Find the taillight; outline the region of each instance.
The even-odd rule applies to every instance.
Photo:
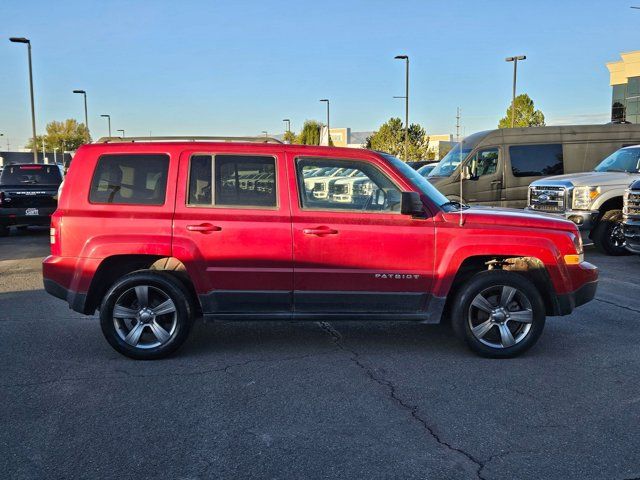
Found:
[[[61,247],[61,232],[59,219],[55,213],[51,216],[50,235],[50,245],[51,255],[59,256],[62,250]]]
[[[5,196],[4,192],[0,191],[0,206],[3,205],[5,198]]]

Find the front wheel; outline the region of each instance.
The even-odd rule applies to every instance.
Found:
[[[595,247],[602,253],[613,256],[631,255],[631,253],[626,248],[626,240],[624,234],[622,221],[623,215],[621,210],[610,210],[605,213],[593,230],[592,237]]]
[[[462,286],[454,301],[452,313],[452,325],[457,336],[462,340],[476,353],[482,356],[493,358],[508,358],[517,356],[529,349],[536,343],[544,328],[545,320],[545,310],[541,295],[531,282],[517,273],[499,270],[492,270],[476,274]]]
[[[168,356],[180,347],[186,339],[192,324],[193,309],[187,289],[172,275],[165,272],[156,272],[147,270],[131,273],[121,278],[109,289],[102,302],[100,309],[100,320],[103,333],[110,345],[122,354],[135,359],[156,359]]]

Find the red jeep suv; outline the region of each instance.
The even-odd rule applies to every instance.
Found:
[[[91,316],[99,308],[102,331],[110,344],[122,354],[139,359],[161,358],[173,352],[185,341],[195,317],[228,320],[413,320],[425,323],[451,322],[456,333],[473,351],[488,357],[513,357],[530,348],[541,335],[547,315],[566,315],[595,296],[598,268],[584,261],[580,236],[573,222],[533,213],[489,208],[472,208],[449,201],[408,165],[386,153],[357,149],[288,145],[273,141],[222,141],[215,138],[165,139],[107,139],[79,148],[62,186],[57,209],[51,221],[51,254],[43,263],[44,286],[49,293],[67,301],[71,309]]]

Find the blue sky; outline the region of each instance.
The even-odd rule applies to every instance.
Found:
[[[28,36],[33,43],[37,125],[40,132],[48,121],[83,117],[81,96],[70,93],[76,87],[89,91],[89,124],[94,138],[106,135],[106,120],[99,117],[100,113],[111,113],[113,131],[122,127],[128,135],[205,134],[235,135],[283,132],[283,118],[291,118],[294,131],[308,118],[324,119],[324,106],[318,99],[331,98],[332,126],[349,126],[355,131],[373,130],[391,116],[403,116],[403,102],[391,97],[404,94],[404,66],[393,55],[405,53],[411,57],[411,121],[421,123],[430,133],[454,133],[456,106],[462,107],[462,124],[466,133],[494,127],[511,100],[512,65],[503,60],[508,55],[526,54],[528,58],[519,65],[518,91],[529,93],[550,123],[601,123],[608,118],[611,92],[605,62],[619,59],[619,53],[640,49],[640,11],[628,8],[640,0],[442,1],[232,1],[31,1],[5,0],[0,10],[0,129],[0,146],[23,144],[31,133],[25,46],[8,42],[10,36]]]

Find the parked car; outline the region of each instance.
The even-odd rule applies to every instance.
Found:
[[[622,147],[640,143],[640,124],[608,124],[607,125],[510,128],[479,132],[467,137],[450,151],[430,174],[428,178],[436,188],[452,200],[471,204],[517,208],[526,208],[528,188],[532,182],[548,176],[590,171],[604,158]],[[462,183],[462,198],[460,192],[461,165],[471,174]]]
[[[423,166],[417,169],[418,173],[420,173],[424,178],[428,177],[430,173],[434,170],[438,163],[434,162],[435,163],[430,163]]]
[[[629,187],[625,192],[624,198],[623,215],[623,230],[625,237],[625,246],[630,253],[640,254],[640,178],[633,183]]]
[[[197,316],[215,319],[410,320],[426,323],[451,322],[457,335],[476,353],[491,357],[513,357],[533,346],[542,332],[546,315],[566,315],[595,296],[598,269],[584,260],[580,236],[574,223],[562,219],[521,212],[471,208],[449,201],[418,173],[392,155],[367,150],[267,143],[166,140],[158,142],[142,138],[119,141],[107,140],[80,147],[61,190],[58,209],[51,218],[51,254],[42,262],[45,291],[66,301],[73,310],[90,316],[99,308],[101,329],[111,346],[126,356],[142,359],[160,358],[174,352],[185,340]],[[365,202],[355,204],[317,196],[307,174],[326,174],[323,168],[360,171],[372,185]],[[257,183],[230,181],[258,171],[271,174],[261,182],[271,182],[271,188],[257,188]]]
[[[590,172],[549,177],[532,183],[529,189],[528,209],[558,214],[574,222],[585,235],[589,236],[600,251],[609,255],[624,255],[629,253],[625,246],[625,238],[622,226],[622,212],[625,189],[635,180],[640,179],[640,146],[621,148],[606,158]]]
[[[435,162],[431,160],[423,160],[421,161],[410,161],[406,162],[409,166],[416,170],[417,170],[422,167],[434,163],[432,164],[436,164],[439,162]]]
[[[50,216],[56,210],[58,190],[63,178],[62,169],[56,164],[11,164],[4,167],[0,176],[0,236],[9,235],[9,226],[15,226],[19,228],[26,228],[30,226],[48,226],[50,222]]]

